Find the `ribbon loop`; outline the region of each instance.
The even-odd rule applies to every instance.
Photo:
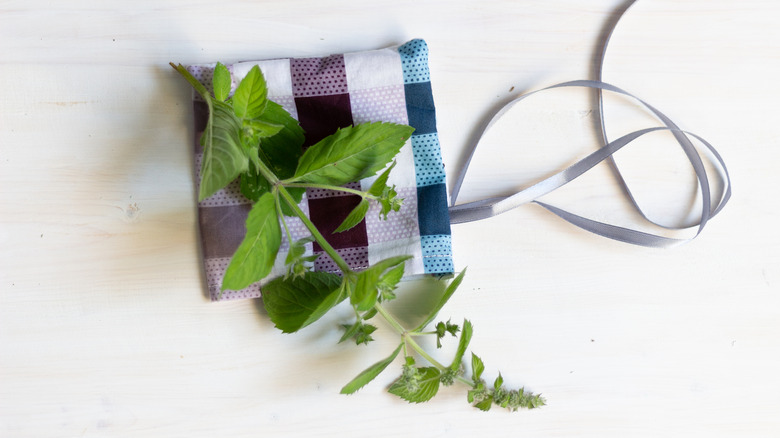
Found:
[[[470,148],[467,159],[456,178],[451,197],[450,221],[454,224],[484,219],[503,213],[526,203],[533,202],[576,226],[611,239],[644,246],[659,247],[674,246],[692,239],[676,239],[645,233],[591,220],[539,201],[540,197],[569,183],[603,161],[612,159],[613,154],[643,135],[659,131],[670,131],[685,153],[694,171],[702,197],[702,206],[696,236],[700,233],[709,219],[714,216],[725,206],[731,195],[731,182],[724,162],[713,146],[697,135],[682,130],[664,114],[639,98],[613,85],[599,81],[579,80],[558,84],[520,96],[498,110],[482,132],[480,138],[517,103],[538,92],[565,87],[583,87],[609,91],[633,98],[654,114],[665,125],[634,131],[606,144],[596,151],[564,170],[510,196],[497,197],[456,205],[457,198],[469,166],[480,140]],[[713,205],[709,179],[701,157],[689,136],[701,142],[712,154],[720,174],[724,175],[725,190],[717,203]],[[635,207],[645,219],[654,224],[639,207],[613,161],[621,183]]]

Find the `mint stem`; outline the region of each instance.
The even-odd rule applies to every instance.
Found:
[[[286,189],[280,185],[276,185],[276,189],[278,192],[285,200],[293,211],[302,221],[320,246],[331,258],[337,265],[342,272],[346,274],[352,271],[344,260],[327,241],[317,228],[300,208]]]
[[[382,305],[377,302],[374,306],[378,313],[383,316],[388,323],[402,336],[405,336],[407,332],[401,325]]]
[[[446,370],[448,368],[436,360],[427,353],[412,337],[405,333],[404,339],[414,350],[429,362],[437,368],[442,371]]]
[[[337,191],[354,194],[366,198],[373,199],[377,199],[376,197],[362,191],[345,187],[322,184],[296,183],[286,183],[281,180],[281,184],[286,187],[299,188],[312,188],[328,190]]]

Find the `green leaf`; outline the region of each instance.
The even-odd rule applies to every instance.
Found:
[[[206,128],[202,134],[201,141],[204,151],[201,167],[201,180],[199,194],[199,201],[204,200],[226,186],[244,172],[248,170],[249,161],[241,146],[240,135],[241,124],[239,119],[235,117],[229,105],[224,103],[207,99],[207,103],[209,107],[209,116]]]
[[[170,64],[181,76],[185,78],[196,91],[206,102],[212,102],[212,97],[204,85],[199,82],[182,64],[175,64],[171,62]]]
[[[419,381],[418,379],[419,386],[415,388],[410,388],[399,379],[387,390],[391,393],[411,403],[420,403],[428,401],[436,395],[438,391],[440,383],[440,371],[434,367],[426,367],[424,368],[418,368]]]
[[[382,301],[388,301],[394,299],[395,295],[393,292],[404,275],[405,265],[400,263],[398,266],[389,270],[383,275],[381,276],[377,285]]]
[[[338,342],[341,343],[355,336],[362,325],[362,321],[360,320],[351,325],[347,324],[343,324],[342,326],[345,330],[345,332]]]
[[[322,272],[306,272],[303,276],[286,279],[280,278],[274,279],[263,287],[262,298],[264,306],[272,322],[284,333],[290,333],[295,332],[319,319],[333,307],[342,301],[345,297],[340,288],[341,279],[338,275]]]
[[[369,382],[373,380],[393,362],[400,351],[404,344],[400,344],[390,355],[369,367],[364,370],[342,388],[341,389],[341,394],[352,394],[359,389],[365,386]]]
[[[382,195],[387,183],[390,173],[398,162],[393,161],[391,165],[373,182],[367,193],[377,197]]]
[[[369,208],[369,201],[364,198],[348,215],[345,219],[333,233],[339,233],[350,229],[357,225],[364,219],[367,212]]]
[[[267,89],[265,80],[259,66],[253,66],[238,86],[233,96],[233,110],[236,116],[242,119],[254,119],[259,117],[265,110],[267,103]]]
[[[226,66],[218,62],[214,70],[212,83],[213,85],[215,99],[219,101],[224,102],[228,97],[231,90],[232,81],[230,73]]]
[[[390,160],[395,156],[411,135],[413,128],[408,126],[389,123],[375,122],[341,129],[307,149],[301,158],[292,181],[334,185],[339,186],[371,176],[385,167]]]
[[[244,125],[252,130],[254,135],[259,139],[273,136],[280,132],[284,127],[283,125],[279,124],[271,123],[264,121],[261,119],[244,119]]]
[[[356,377],[341,389],[341,394],[352,394],[364,386],[378,376],[397,356],[403,346],[402,342],[390,356],[374,364],[362,372]]]
[[[369,310],[376,303],[378,296],[378,285],[380,277],[385,271],[398,265],[411,258],[411,256],[396,256],[378,262],[366,269],[358,273],[355,288],[352,292],[350,299],[352,304],[360,311]]]
[[[249,170],[241,174],[239,187],[242,194],[248,199],[255,202],[264,194],[270,192],[270,183],[254,168],[254,164],[250,164]]]
[[[462,359],[469,344],[473,333],[473,329],[472,325],[469,321],[464,319],[462,331],[458,347],[455,354],[453,361],[449,368],[454,371],[458,371],[461,365]]]
[[[379,214],[383,220],[387,220],[387,216],[391,211],[398,212],[402,205],[404,198],[397,198],[397,193],[394,186],[390,187],[385,186],[381,195],[378,201],[381,207]]]
[[[274,136],[261,139],[260,148],[264,154],[263,159],[266,163],[280,179],[290,178],[295,172],[299,159],[303,152],[302,147],[305,139],[303,130],[298,123],[281,105],[269,100],[265,111],[260,118],[263,122],[276,125],[281,125],[282,129]],[[294,189],[288,188],[292,195]],[[300,202],[300,196],[296,199]]]
[[[494,382],[494,391],[497,390],[502,387],[504,381],[502,376],[500,372],[499,373],[497,377]]]
[[[273,195],[267,192],[254,204],[248,216],[246,223],[247,232],[242,242],[234,254],[226,270],[221,289],[240,290],[266,277],[270,272],[274,264],[281,242],[281,229]]]
[[[438,313],[455,292],[462,281],[464,276],[466,272],[465,268],[456,278],[452,280],[446,289],[442,297],[437,304],[430,313],[429,316],[413,331],[420,331],[426,327],[429,323],[433,321]]]
[[[476,355],[472,352],[472,380],[474,381],[475,385],[478,384],[485,367],[482,360]]]
[[[485,399],[474,405],[477,408],[483,411],[489,411],[492,406],[493,401],[493,397],[488,395]]]

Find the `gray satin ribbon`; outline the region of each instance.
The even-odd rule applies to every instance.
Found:
[[[609,40],[620,17],[634,2],[625,7],[606,36],[597,70],[598,80],[576,80],[555,85],[520,96],[499,109],[483,129],[477,140],[469,149],[466,161],[459,171],[451,194],[450,221],[454,224],[486,219],[528,203],[535,203],[574,225],[607,238],[638,245],[652,247],[671,247],[690,241],[701,233],[708,220],[719,213],[731,197],[731,182],[725,163],[713,146],[699,136],[682,130],[665,115],[639,98],[617,87],[601,81],[603,60]],[[484,134],[515,105],[526,98],[539,92],[563,87],[583,87],[597,89],[601,134],[604,146],[566,169],[510,196],[502,196],[456,205],[457,197],[474,154]],[[702,202],[700,219],[692,226],[699,226],[694,237],[686,239],[670,238],[591,220],[537,200],[542,196],[563,186],[605,160],[611,165],[625,193],[641,216],[650,223],[669,229],[683,229],[688,227],[666,227],[650,220],[637,203],[613,159],[613,154],[641,136],[658,131],[667,131],[671,133],[688,158],[698,181]],[[664,126],[647,128],[629,133],[613,141],[607,139],[603,113],[603,100],[602,91],[609,91],[633,98],[656,116]],[[713,204],[709,179],[700,154],[691,141],[691,137],[697,139],[712,155],[717,172],[715,176],[724,183],[724,190],[717,203]]]

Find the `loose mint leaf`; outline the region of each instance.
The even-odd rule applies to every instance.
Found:
[[[234,254],[226,270],[221,289],[240,290],[262,279],[268,275],[272,268],[281,243],[281,232],[278,215],[275,206],[275,200],[272,194],[266,193],[253,205],[246,222],[247,231],[244,239]]]
[[[341,129],[307,149],[301,158],[292,181],[299,182],[334,185],[339,186],[371,176],[385,167],[398,152],[411,135],[413,128],[408,126],[389,123],[375,122]]]
[[[398,162],[394,161],[372,184],[368,191],[368,193],[374,196],[381,196],[387,184],[390,173]]]
[[[472,352],[472,379],[475,385],[479,384],[480,379],[485,367],[482,360],[476,355]]]
[[[233,96],[233,110],[236,116],[241,119],[256,119],[264,112],[267,104],[267,89],[265,80],[259,66],[253,66],[238,86]]]
[[[434,367],[417,368],[417,387],[412,387],[403,381],[403,377],[397,380],[388,390],[391,393],[398,396],[411,403],[420,403],[428,401],[437,394],[440,384],[440,371]]]
[[[231,90],[232,81],[230,73],[227,68],[227,67],[220,63],[217,63],[213,75],[213,82],[214,96],[216,100],[223,102],[227,99]]]
[[[360,203],[353,209],[339,226],[334,232],[339,233],[350,229],[357,225],[364,219],[367,212],[369,208],[369,201],[366,199],[362,199]]]
[[[202,201],[227,185],[248,169],[249,160],[242,147],[240,137],[241,122],[233,113],[229,105],[208,99],[207,103],[209,107],[209,116],[206,128],[201,137],[201,144],[205,147],[201,167],[201,180],[198,200]]]
[[[442,297],[426,319],[413,331],[420,331],[426,327],[429,323],[433,321],[438,313],[455,292],[462,281],[466,271],[465,268],[455,279],[451,281]]]
[[[374,364],[362,372],[341,389],[341,394],[352,394],[364,386],[378,376],[397,356],[403,346],[402,342],[390,356]]]
[[[345,297],[340,288],[342,280],[340,276],[324,272],[306,272],[303,276],[286,279],[280,278],[274,279],[263,287],[263,304],[272,322],[284,333],[290,333],[295,332],[319,319],[329,310],[342,301]]]
[[[376,303],[378,296],[378,283],[380,278],[385,271],[402,263],[411,258],[411,256],[396,256],[378,262],[363,271],[358,273],[355,288],[352,292],[351,297],[351,302],[358,310],[363,311],[369,310]]]
[[[449,368],[455,372],[459,371],[462,359],[469,344],[473,333],[473,329],[472,325],[469,320],[464,320],[462,331],[458,347],[452,363]]]

